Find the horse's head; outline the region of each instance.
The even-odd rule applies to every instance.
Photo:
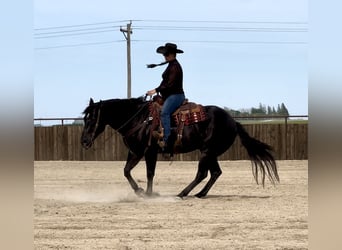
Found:
[[[84,110],[84,126],[83,131],[81,137],[81,142],[82,146],[86,149],[90,148],[92,146],[95,139],[99,134],[103,132],[105,128],[105,124],[101,120],[101,108],[102,104],[101,101],[97,103],[94,103],[93,99],[91,97],[89,103],[88,107]]]

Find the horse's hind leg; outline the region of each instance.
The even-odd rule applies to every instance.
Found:
[[[208,173],[210,160],[209,156],[205,155],[201,157],[201,158],[198,165],[198,170],[195,179],[182,191],[178,194],[179,197],[183,197],[188,195],[201,181],[207,177]]]
[[[206,196],[208,192],[211,188],[222,173],[222,172],[218,163],[217,158],[216,158],[211,162],[210,163],[210,172],[211,176],[208,182],[200,192],[195,195],[195,196],[200,198]]]

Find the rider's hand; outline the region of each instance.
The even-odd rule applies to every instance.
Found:
[[[156,94],[156,90],[154,89],[152,90],[147,91],[146,95],[151,96],[155,94]]]

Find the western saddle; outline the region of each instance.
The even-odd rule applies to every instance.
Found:
[[[174,145],[174,149],[181,147],[182,143],[181,141],[182,139],[184,126],[186,126],[204,121],[207,119],[207,115],[203,106],[199,104],[193,102],[189,102],[187,98],[183,103],[171,116],[171,128],[176,128],[177,134],[177,138]],[[163,130],[160,115],[163,103],[161,96],[157,95],[153,97],[149,107],[150,111],[149,121],[152,121],[151,132],[151,137],[155,130],[162,136],[163,134]]]

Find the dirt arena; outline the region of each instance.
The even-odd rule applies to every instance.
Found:
[[[35,162],[34,187],[34,244],[36,249],[159,249],[206,249],[308,249],[308,161],[278,161],[281,183],[275,187],[267,180],[264,188],[254,182],[250,161],[226,161],[220,162],[223,173],[206,198],[200,199],[193,196],[203,187],[207,179],[184,199],[177,198],[176,195],[193,180],[197,170],[197,162],[173,162],[171,166],[166,162],[158,162],[153,190],[160,195],[155,198],[144,199],[136,196],[123,175],[124,162],[76,162],[55,161],[51,162]],[[142,161],[133,171],[133,175],[141,187],[146,188],[145,165]]]

